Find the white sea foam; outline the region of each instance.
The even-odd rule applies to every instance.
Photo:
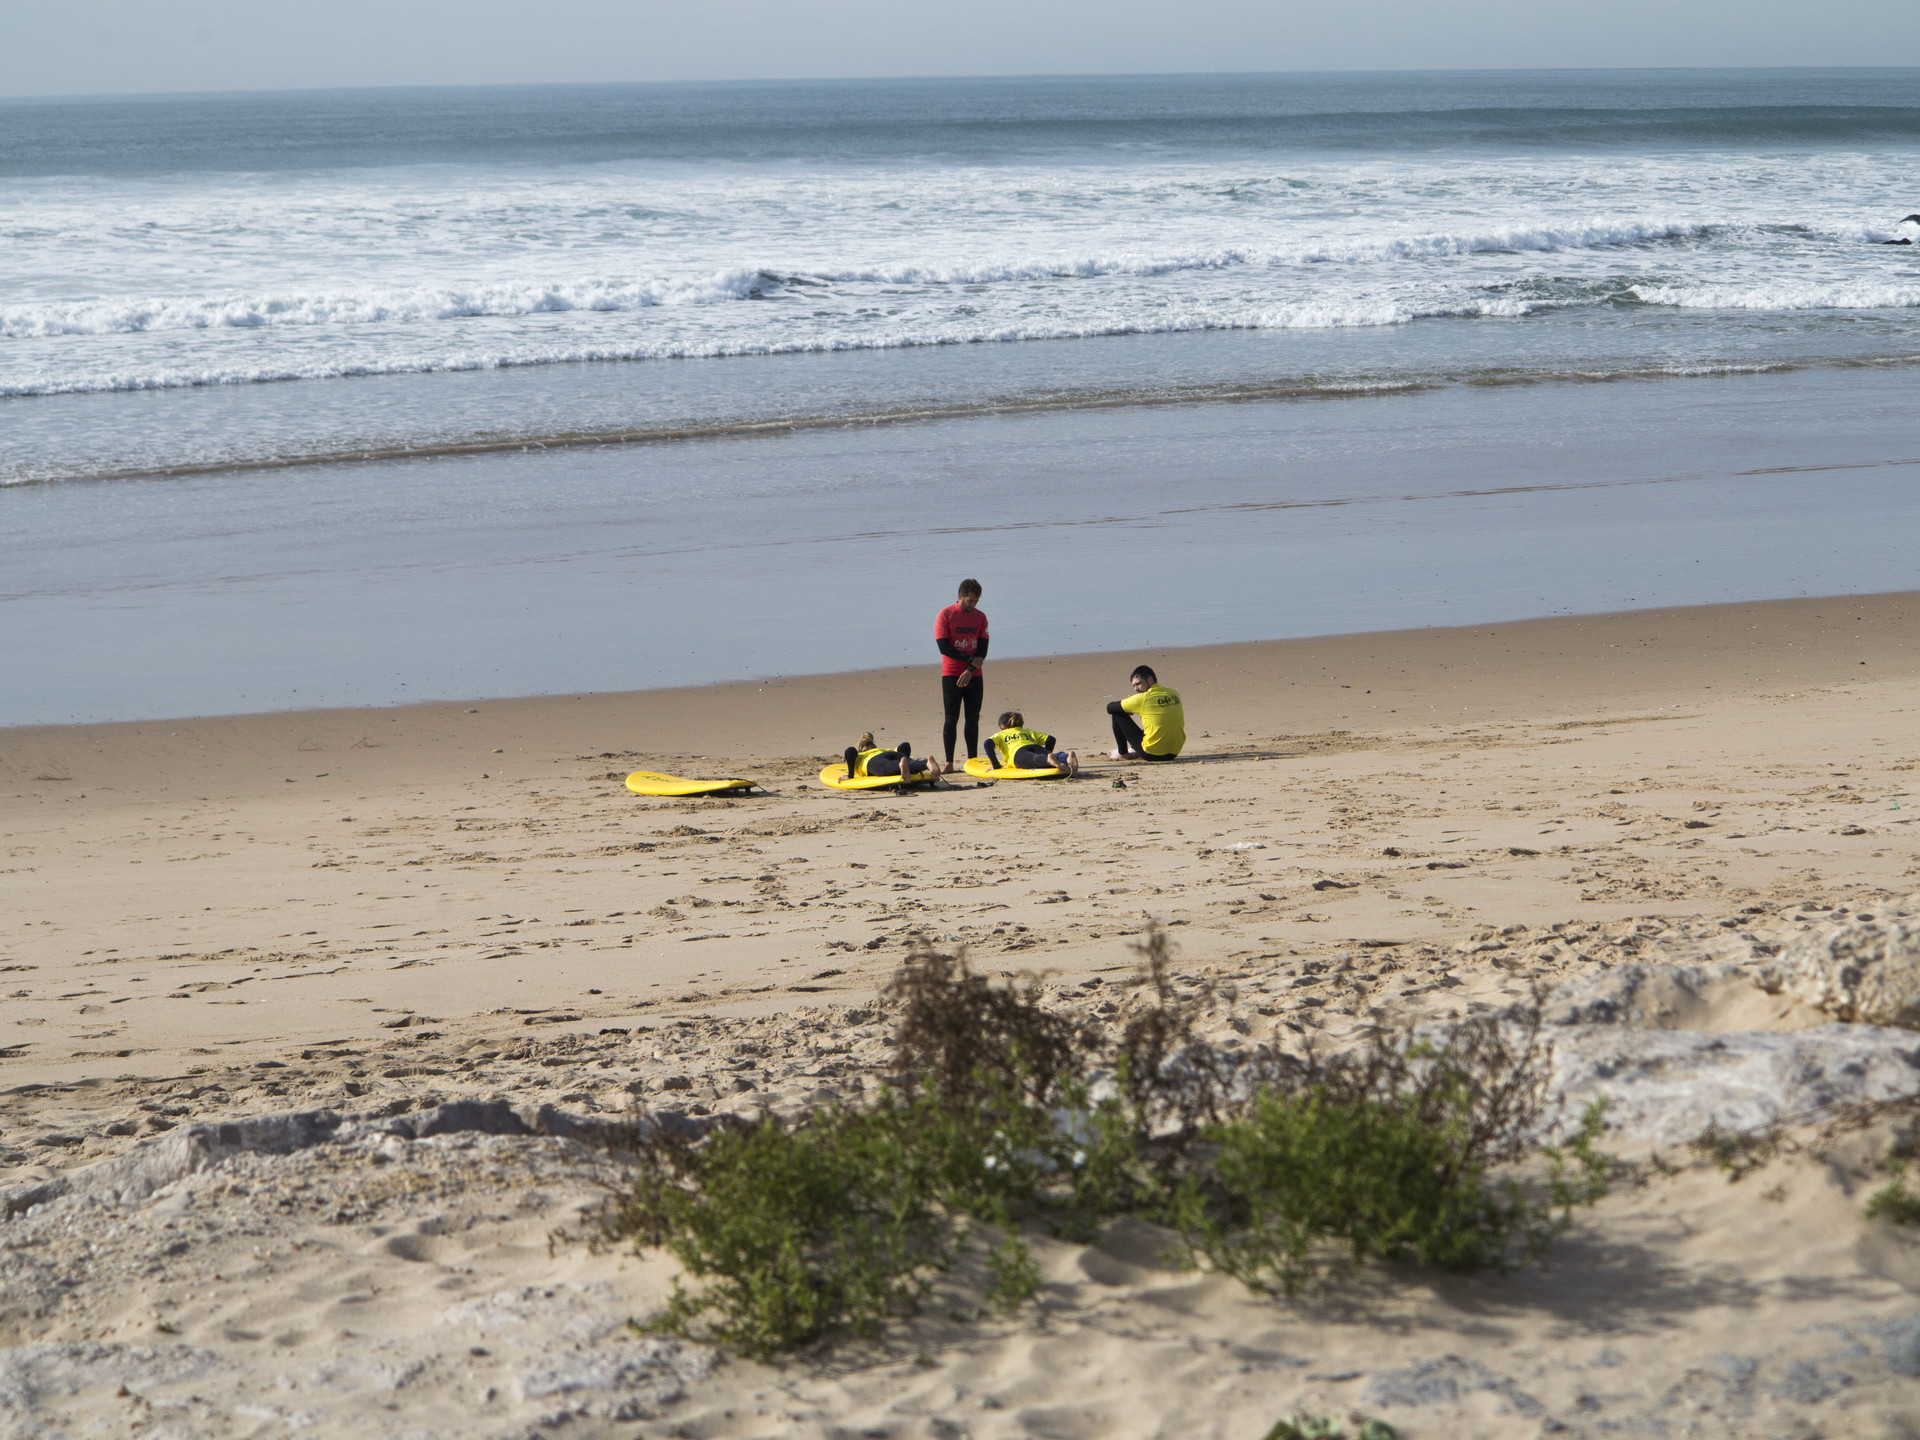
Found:
[[[58,303],[0,308],[0,338],[124,334],[170,330],[245,329],[282,326],[395,324],[592,311],[627,311],[662,305],[697,304],[749,298],[777,286],[777,280],[754,271],[732,270],[707,276],[659,280],[500,283],[451,288],[419,288],[314,294],[178,296],[132,299],[106,298],[73,304]]]
[[[180,295],[129,298],[115,296],[0,306],[0,338],[31,338],[290,326],[398,324],[589,311],[614,312],[759,299],[814,287],[871,285],[949,287],[1112,277],[1155,277],[1183,272],[1281,268],[1489,254],[1586,250],[1692,237],[1708,233],[1705,226],[1671,222],[1611,222],[1572,227],[1521,227],[1470,234],[1432,234],[1260,249],[1224,248],[1194,253],[1113,252],[965,261],[918,261],[828,267],[801,274],[742,267],[695,275],[503,281],[468,285],[317,293]],[[1457,306],[1441,310],[1404,310],[1401,315],[1455,312]],[[1325,324],[1380,323],[1343,316]],[[1488,309],[1472,313],[1523,313]]]
[[[1011,163],[801,164],[492,163],[0,182],[0,399],[628,361],[901,349],[1218,330],[1360,332],[1455,320],[1524,322],[1545,312],[1589,314],[1613,336],[1633,313],[1699,316],[1702,326],[1873,313],[1883,326],[1920,307],[1920,254],[1882,247],[1916,156],[1892,150],[1789,159],[1761,153],[1320,157],[1308,154],[1169,159],[1148,151]],[[1536,328],[1516,322],[1507,345],[1512,372],[1572,373],[1580,357],[1532,344]],[[1644,355],[1610,354],[1598,370],[1723,363],[1713,343],[1673,356],[1663,334]],[[1426,346],[1435,376],[1451,373],[1444,346]],[[206,440],[197,432],[179,439],[184,460]],[[25,470],[58,469],[52,449]]]
[[[1819,284],[1764,283],[1748,284],[1634,285],[1629,292],[1647,304],[1689,309],[1720,309],[1773,312],[1898,310],[1920,307],[1920,275],[1904,283],[1865,281]]]

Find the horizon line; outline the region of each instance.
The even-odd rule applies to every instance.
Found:
[[[445,82],[441,83],[292,86],[175,90],[170,89],[35,93],[0,93],[0,104],[57,102],[74,103],[136,100],[175,100],[275,96],[411,93],[415,92],[591,89],[686,89],[705,86],[806,86],[1063,81],[1293,78],[1351,76],[1671,75],[1688,73],[1801,75],[1847,73],[1870,74],[1920,73],[1920,65],[1772,65],[1563,66],[1330,68],[1285,70],[1037,71],[982,74],[906,74],[814,76],[713,76],[684,79],[609,79]]]

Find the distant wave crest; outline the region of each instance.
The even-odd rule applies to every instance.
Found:
[[[697,276],[595,278],[564,281],[501,281],[352,293],[111,298],[0,307],[0,337],[13,339],[178,331],[343,325],[402,324],[585,311],[620,312],[759,299],[830,286],[961,286],[1227,270],[1442,258],[1477,254],[1584,250],[1697,237],[1708,233],[1706,226],[1662,221],[1495,229],[1475,234],[1431,234],[1270,249],[1228,247],[1195,253],[1108,252],[1022,259],[919,261],[806,271],[740,267]]]

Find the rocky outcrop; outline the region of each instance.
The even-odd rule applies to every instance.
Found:
[[[1809,930],[1792,941],[1772,963],[1761,968],[1756,977],[1763,988],[1815,1007],[1841,1021],[1920,1030],[1920,918],[1898,910],[1859,913]]]
[[[1569,1027],[1554,1034],[1553,1098],[1561,1102],[1560,1124],[1569,1123],[1592,1099],[1605,1098],[1611,1139],[1618,1143],[1673,1147],[1713,1134],[1759,1133],[1776,1125],[1816,1120],[1842,1105],[1900,1100],[1920,1096],[1920,1037],[1903,1029],[1837,1023],[1790,1033],[1649,1030],[1621,1024]]]
[[[1564,1129],[1594,1099],[1605,1099],[1611,1136],[1619,1143],[1669,1147],[1687,1144],[1709,1133],[1740,1134],[1819,1119],[1844,1106],[1920,1098],[1920,1037],[1910,1028],[1843,1017],[1846,1023],[1817,1023],[1835,1011],[1809,1007],[1815,991],[1786,994],[1775,965],[1641,963],[1637,961],[1574,977],[1546,998],[1544,1013],[1553,1050],[1552,1096],[1559,1104],[1554,1125]],[[1851,924],[1826,926],[1788,948],[1809,957],[1795,975],[1834,974],[1841,965],[1813,963],[1819,955],[1888,953],[1897,930],[1856,916]],[[1853,992],[1881,993],[1856,979]]]
[[[1558,987],[1547,999],[1544,1018],[1552,1025],[1626,1025],[1666,1029],[1708,1028],[1690,1023],[1708,1009],[1714,989],[1748,973],[1733,964],[1660,964],[1635,961],[1580,975]]]
[[[123,1204],[135,1203],[185,1176],[208,1170],[231,1156],[246,1154],[286,1155],[321,1145],[381,1136],[407,1141],[464,1133],[504,1136],[550,1136],[595,1144],[614,1139],[626,1121],[572,1115],[549,1105],[516,1107],[503,1100],[460,1100],[401,1116],[346,1116],[327,1110],[271,1114],[230,1122],[191,1125],[140,1145],[124,1155],[93,1166],[0,1193],[0,1221],[68,1195],[90,1196]],[[672,1110],[649,1111],[643,1123],[698,1135],[708,1123]]]

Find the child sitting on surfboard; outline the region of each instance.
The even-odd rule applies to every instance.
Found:
[[[1038,770],[1052,768],[1064,775],[1073,776],[1078,774],[1077,751],[1054,751],[1055,737],[1026,727],[1025,717],[1018,711],[1007,711],[998,716],[998,732],[987,739],[987,758],[1004,768]]]
[[[903,742],[893,749],[878,749],[872,732],[863,732],[855,746],[849,746],[844,753],[848,778],[897,776],[907,779],[924,774],[936,782],[944,772],[944,767],[935,759],[918,760],[911,758],[911,744]]]

